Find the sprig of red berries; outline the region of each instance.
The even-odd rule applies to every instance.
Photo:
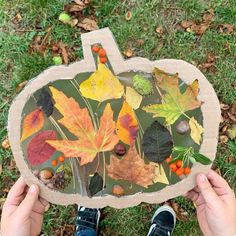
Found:
[[[104,64],[108,61],[107,56],[106,50],[102,48],[98,45],[93,45],[92,47],[92,51],[97,54],[98,54],[100,61],[100,62]]]

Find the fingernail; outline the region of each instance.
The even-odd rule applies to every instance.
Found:
[[[35,185],[31,185],[29,189],[29,192],[34,194],[35,193],[37,192],[37,186]]]
[[[204,174],[200,174],[199,177],[200,182],[204,183],[204,181],[205,183],[207,179],[205,175]]]

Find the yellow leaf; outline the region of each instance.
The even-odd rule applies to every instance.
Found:
[[[164,92],[163,97],[163,104],[154,104],[146,106],[142,109],[147,112],[152,113],[154,117],[164,117],[166,120],[166,124],[169,125],[173,124],[179,117],[187,111],[195,109],[201,106],[202,102],[197,99],[198,91],[198,81],[196,80],[190,85],[188,85],[184,93],[181,93],[179,87],[179,79],[177,75],[171,75],[165,72],[155,68],[154,73],[156,79],[157,89],[161,88]]]
[[[194,117],[191,117],[189,121],[189,124],[191,131],[190,135],[191,137],[194,141],[196,143],[199,145],[200,145],[201,138],[201,134],[204,132],[204,128],[196,121]]]
[[[83,96],[97,101],[102,102],[109,99],[116,99],[121,98],[124,93],[124,88],[123,86],[117,78],[104,64],[100,63],[98,63],[98,68],[87,80],[83,81],[80,85],[80,91]]]
[[[161,183],[168,185],[169,183],[168,179],[167,178],[166,174],[162,165],[159,165],[155,163],[154,166],[155,164],[155,169],[154,173],[153,182],[156,183],[158,182]]]
[[[132,108],[136,110],[137,109],[139,108],[142,101],[142,96],[138,93],[132,88],[128,86],[126,88],[126,93],[125,97],[126,101]]]
[[[133,145],[137,137],[138,128],[138,122],[135,115],[134,111],[130,105],[125,101],[124,101],[121,109],[119,113],[116,125],[116,131],[118,136],[121,141],[129,145]]]

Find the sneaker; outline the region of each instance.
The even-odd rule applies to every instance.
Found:
[[[152,218],[151,222],[152,224],[150,228],[147,236],[171,236],[175,227],[176,221],[176,215],[173,209],[170,207],[166,205],[157,209]]]
[[[98,232],[99,219],[100,219],[101,214],[99,209],[86,208],[81,206],[79,206],[78,209],[78,213],[76,221],[76,233],[80,232],[84,230],[88,230],[91,229],[95,231],[96,232]]]

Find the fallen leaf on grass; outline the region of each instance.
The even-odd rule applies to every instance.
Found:
[[[123,52],[123,54],[128,58],[132,57],[134,54],[133,50],[132,49],[128,49]]]
[[[232,127],[227,130],[228,137],[233,140],[234,139],[236,138],[236,125],[235,123]]]
[[[0,165],[0,176],[2,172],[3,171],[2,164],[1,162]]]
[[[88,0],[74,0],[73,3],[70,3],[64,6],[65,11],[72,13],[79,12],[83,11],[90,3],[90,1]]]
[[[18,85],[15,91],[15,95],[16,94],[22,90],[28,82],[28,80],[27,80],[25,81],[24,81]]]
[[[199,146],[200,144],[200,142],[202,138],[201,135],[204,131],[203,127],[200,125],[194,117],[191,117],[189,121],[189,124],[191,131],[190,135],[194,142],[198,144]]]
[[[124,88],[116,76],[114,76],[112,72],[103,64],[99,62],[98,64],[98,68],[87,80],[83,81],[80,85],[80,91],[84,97],[92,99],[97,101],[102,102],[109,99],[117,99],[121,98],[124,93]]]
[[[143,97],[132,88],[128,86],[127,85],[126,90],[125,99],[128,104],[134,109],[135,109],[135,110],[139,108],[142,101],[142,99]]]
[[[164,27],[156,27],[156,30],[155,28],[156,33],[159,33],[157,34],[162,35],[164,31],[163,28]]]
[[[194,23],[195,25],[194,21],[189,20],[191,21],[185,20],[181,22],[180,25],[185,29],[186,29],[193,25]]]
[[[36,109],[27,115],[26,116],[23,121],[22,130],[21,142],[22,142],[35,133],[42,129],[42,128],[44,124],[44,116],[42,111],[40,108],[36,108]]]
[[[138,128],[139,128],[135,113],[131,106],[125,101],[124,101],[121,109],[118,116],[116,126],[116,132],[120,140],[126,144],[131,145],[133,145],[137,137],[138,132]]]
[[[218,26],[220,33],[228,35],[234,32],[234,25],[230,24],[221,24],[223,25],[219,25],[219,28]]]
[[[57,150],[45,142],[47,141],[45,140],[55,140],[56,138],[56,132],[52,130],[47,130],[39,133],[35,136],[33,138],[30,142],[27,148],[27,154],[30,165],[35,166],[39,165],[47,161],[53,154],[53,153]]]
[[[55,102],[55,106],[58,110],[64,117],[57,121],[64,126],[73,134],[79,139],[77,140],[58,140],[48,141],[46,142],[59,151],[63,152],[64,156],[70,158],[76,157],[80,157],[80,164],[83,165],[93,161],[97,154],[97,153],[102,152],[109,151],[113,149],[115,145],[119,140],[117,136],[114,132],[115,130],[115,123],[113,120],[113,112],[109,103],[106,106],[102,115],[100,119],[100,126],[97,132],[93,126],[92,121],[89,115],[87,108],[81,109],[79,105],[73,98],[69,98],[60,91],[52,87],[50,87]]]
[[[7,167],[8,170],[12,170],[16,167],[16,163],[14,159],[12,159],[11,158],[10,163]]]
[[[181,94],[179,87],[178,82],[179,84],[179,79],[177,75],[171,75],[155,67],[154,71],[154,75],[156,79],[156,85],[158,89],[161,88],[165,92],[163,96],[163,104],[154,104],[146,106],[142,109],[145,111],[153,114],[153,117],[164,117],[167,125],[171,125],[179,118],[181,114],[185,113],[186,111],[193,110],[201,106],[202,102],[198,101],[197,97],[198,91],[198,81],[196,80],[190,85],[188,85],[185,92]]]
[[[9,149],[10,148],[10,144],[8,138],[7,137],[4,141],[3,139],[1,146],[5,149]]]
[[[115,156],[112,154],[110,158],[110,164],[105,166],[107,167],[106,168],[108,176],[115,180],[123,179],[136,184],[144,187],[147,188],[148,186],[153,184],[154,173],[155,169],[155,165],[151,164],[145,164],[144,160],[140,158],[135,148],[135,146],[131,146],[127,154],[121,159],[119,159]]]
[[[169,200],[168,202],[170,205],[174,210],[176,214],[177,219],[184,222],[188,221],[188,212],[182,208],[179,204],[172,200]]]
[[[82,28],[87,31],[91,31],[98,30],[99,28],[96,21],[92,19],[88,18],[84,18],[82,21],[77,24],[78,26],[78,27]]]
[[[131,11],[127,11],[125,15],[125,19],[128,21],[130,21],[132,18],[132,12]]]

